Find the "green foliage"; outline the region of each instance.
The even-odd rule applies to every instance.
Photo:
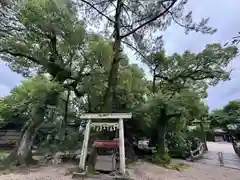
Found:
[[[90,63],[92,69],[93,67],[93,70],[99,73],[100,72],[104,70],[108,72],[109,72],[111,63],[112,62],[113,52],[112,46],[111,42],[107,40],[103,37],[98,35],[94,35],[90,36],[89,48],[87,54],[86,54]]]
[[[169,152],[169,154],[171,157],[180,158],[185,158],[189,156],[190,154],[190,150],[194,150],[198,147],[199,147],[202,137],[202,133],[199,127],[195,130],[188,130],[186,125],[184,119],[180,119],[176,122],[174,123],[172,122],[173,120],[176,121],[174,118],[172,121],[171,119],[168,125],[168,129],[166,135],[166,140]],[[210,130],[206,131],[208,132],[205,131],[205,133],[210,132],[212,131]],[[211,133],[210,135],[209,133],[208,137],[211,138]]]
[[[20,119],[22,118],[27,121],[30,116],[31,118],[31,114],[34,108],[38,106],[43,104],[48,97],[47,96],[48,93],[61,92],[62,90],[58,83],[52,82],[51,82],[46,78],[42,76],[37,76],[30,79],[28,79],[24,81],[17,87],[13,89],[12,90],[10,95],[4,98],[0,101],[0,116],[4,119],[8,120],[10,119],[19,117]]]
[[[190,12],[184,16],[184,7],[187,1],[183,0],[178,1],[174,0],[166,2],[151,1],[138,1],[134,2],[128,1],[118,1],[114,2],[109,0],[100,3],[96,3],[92,0],[82,0],[77,3],[78,7],[84,14],[81,18],[85,20],[88,19],[87,24],[98,26],[96,29],[99,30],[99,21],[103,27],[105,33],[108,37],[108,39],[114,39],[113,46],[113,54],[111,68],[108,78],[106,92],[104,98],[104,106],[102,106],[105,111],[113,108],[116,94],[116,89],[119,69],[119,65],[123,59],[120,52],[122,51],[122,44],[126,45],[136,52],[143,59],[145,59],[145,55],[152,51],[156,51],[162,48],[163,43],[162,40],[162,36],[155,36],[156,31],[164,31],[171,24],[172,20],[181,26],[185,28],[186,32],[190,30],[210,34],[216,33],[216,29],[207,26],[208,19],[203,19],[199,24],[194,22],[192,18],[192,12]],[[114,30],[112,34],[108,33],[110,31]],[[114,10],[115,14],[111,14]]]
[[[194,137],[198,137],[196,138],[201,139],[202,134],[201,129],[200,127],[196,127],[196,129],[189,131],[188,132],[188,136]],[[206,128],[205,127],[204,132],[206,135],[206,141],[214,141],[214,133],[213,129]]]
[[[5,150],[1,150],[0,153],[0,162],[2,163],[3,160],[8,156],[9,152],[10,151]]]
[[[160,165],[168,165],[170,163],[171,159],[168,153],[166,152],[165,154],[161,154],[157,152],[155,153],[154,153],[152,161],[153,161],[153,163]]]
[[[220,81],[229,79],[230,72],[226,71],[226,66],[238,54],[238,49],[234,46],[222,46],[218,44],[207,45],[203,51],[196,53],[186,51],[182,54],[175,53],[167,56],[162,49],[163,43],[161,37],[153,38],[155,31],[164,31],[174,20],[188,31],[190,30],[210,34],[215,33],[215,29],[207,26],[208,19],[204,19],[199,24],[192,21],[192,13],[184,15],[184,7],[187,1],[176,1],[172,0],[167,2],[151,1],[123,1],[119,4],[108,0],[97,3],[93,0],[82,0],[77,2],[69,0],[23,0],[6,9],[0,19],[0,53],[2,59],[15,71],[29,77],[44,73],[52,75],[48,78],[41,76],[36,76],[25,81],[19,86],[12,90],[10,95],[0,100],[0,117],[6,119],[14,118],[25,122],[33,117],[34,109],[44,104],[48,104],[46,117],[47,121],[43,124],[38,134],[40,143],[43,147],[51,145],[64,149],[77,147],[82,137],[78,135],[77,130],[66,127],[70,120],[75,124],[77,117],[83,112],[100,112],[106,103],[107,87],[114,97],[109,99],[114,102],[115,110],[119,112],[133,112],[133,120],[125,122],[126,136],[149,137],[155,137],[155,146],[167,148],[164,153],[160,155],[160,149],[154,156],[154,161],[159,164],[169,163],[171,156],[186,156],[190,149],[197,147],[199,143],[198,139],[192,138],[191,132],[186,131],[186,126],[196,119],[200,119],[208,114],[208,109],[201,100],[206,97],[208,87],[216,84]],[[212,126],[223,126],[239,117],[240,102],[231,102],[228,106],[211,114]],[[130,60],[123,50],[123,43],[136,52],[150,69],[153,76],[153,81],[146,81],[144,70],[133,64],[129,64]],[[100,28],[99,21],[103,25],[106,31],[114,29],[114,33],[101,35],[89,31],[88,25],[92,23]],[[60,94],[60,99],[53,98],[55,93]],[[44,132],[46,125],[52,132]],[[111,10],[116,10],[116,15],[112,17]],[[106,17],[107,23],[101,20]],[[48,133],[51,138],[46,139]],[[111,71],[114,66],[115,70]]]
[[[186,127],[191,121],[204,115],[207,113],[207,109],[196,93],[189,91],[182,91],[182,93],[176,93],[169,98],[169,96],[159,92],[152,99],[148,99],[147,103],[143,107],[142,112],[142,116],[145,116],[145,128],[149,131],[151,131],[147,133],[152,137],[150,143],[151,146],[159,146],[162,141],[159,141],[162,137],[159,136],[159,131],[164,131],[165,127],[167,129],[165,135],[166,142],[166,146],[171,157],[179,157],[183,158],[189,156],[190,150],[196,148],[200,143],[199,139],[191,138],[191,134],[187,134]]]
[[[238,139],[240,138],[240,123],[239,119],[240,111],[240,101],[238,100],[233,100],[235,101],[231,101],[221,109],[214,110],[209,116],[210,124],[213,129],[216,128],[221,128],[231,133],[231,135]]]
[[[146,52],[155,51],[161,48],[163,44],[161,35],[156,38],[152,38],[157,31],[165,31],[171,24],[174,21],[181,25],[186,31],[193,31],[200,32],[206,34],[213,34],[217,29],[207,26],[209,18],[203,18],[201,22],[197,23],[192,19],[192,11],[184,15],[184,8],[187,2],[186,0],[171,0],[166,2],[152,1],[146,1],[142,0],[138,1],[116,1],[108,0],[97,3],[93,0],[82,0],[78,2],[78,7],[81,11],[85,13],[82,19],[87,19],[87,23],[92,26],[96,26],[96,31],[100,31],[99,28],[99,23],[100,21],[108,38],[111,38],[113,34],[113,37],[118,39],[120,38],[121,42],[125,44],[129,47],[136,51],[139,56],[143,57]],[[113,28],[115,33],[111,34],[111,33]],[[111,12],[115,12],[114,14]]]
[[[86,66],[90,64],[90,60],[86,59],[92,46],[90,44],[99,39],[91,38],[97,35],[87,34],[85,30],[84,23],[78,19],[78,13],[71,0],[56,1],[52,0],[45,0],[41,1],[31,0],[24,0],[15,5],[11,10],[10,6],[7,12],[3,11],[5,20],[0,22],[0,27],[2,27],[0,42],[0,55],[3,60],[7,62],[11,69],[27,77],[35,75],[37,73],[46,73],[50,74],[52,78],[62,84],[65,82],[67,83],[63,87],[73,90],[78,98],[84,95],[83,89],[76,86],[81,83],[86,76],[85,71]]]
[[[7,27],[13,31],[20,29],[18,33],[13,33],[9,32],[7,36],[2,36],[0,40],[2,52],[6,53],[19,58],[12,60],[6,58],[6,60],[10,62],[11,67],[18,72],[25,70],[27,71],[26,67],[27,68],[39,67],[39,65],[47,68],[48,64],[48,56],[50,52],[53,53],[55,47],[63,55],[66,60],[70,57],[69,50],[73,49],[83,43],[83,39],[85,32],[82,23],[77,20],[76,13],[71,6],[70,1],[66,1],[61,3],[57,3],[52,0],[34,1],[36,0],[24,0],[23,2],[19,2],[19,6],[17,12],[16,19],[12,26],[2,25]],[[58,64],[63,63],[63,59],[56,59]],[[60,40],[59,42],[55,42],[54,38],[57,36]],[[71,47],[68,45],[71,44]]]
[[[227,128],[228,123],[229,124],[233,124],[238,123],[240,112],[240,101],[236,100],[235,101],[231,101],[225,106],[221,109],[214,110],[210,115],[209,118],[211,122],[210,124],[214,129],[214,127]]]
[[[166,56],[164,51],[153,53],[144,61],[149,67],[153,76],[152,87],[152,91],[154,94],[153,98],[149,99],[148,103],[146,106],[149,115],[152,128],[152,145],[165,142],[161,140],[164,136],[164,135],[159,136],[159,131],[164,131],[165,128],[171,126],[167,131],[168,136],[167,140],[172,156],[184,156],[189,153],[190,149],[199,144],[197,140],[191,138],[185,132],[181,134],[181,130],[184,130],[185,126],[191,124],[192,121],[196,119],[201,119],[208,115],[208,107],[204,105],[201,99],[207,96],[207,88],[211,85],[215,85],[221,80],[228,80],[230,72],[226,71],[226,67],[233,58],[237,55],[238,49],[234,46],[223,47],[219,44],[212,44],[207,46],[201,53],[193,53],[186,51],[181,55],[175,53],[171,56]],[[179,137],[175,139],[174,137]]]
[[[167,142],[167,146],[169,150],[169,154],[171,157],[180,158],[184,158],[188,156],[191,149],[192,143],[191,141],[188,141],[187,136],[187,134],[182,132],[168,132],[166,135]]]
[[[237,47],[233,46],[222,47],[220,44],[208,44],[202,52],[196,53],[192,53],[186,50],[182,55],[175,53],[171,56],[166,56],[163,51],[150,55],[145,61],[150,68],[153,74],[154,79],[158,90],[159,88],[165,93],[174,92],[183,89],[190,89],[197,93],[204,98],[206,95],[206,89],[211,85],[216,85],[220,81],[229,79],[230,72],[225,68],[233,58],[237,55],[238,51]]]
[[[119,74],[119,79],[116,91],[115,103],[118,111],[124,112],[132,111],[144,102],[144,95],[148,92],[147,85],[145,78],[145,75],[142,69],[140,69],[137,65],[133,64],[128,64],[127,59],[125,64],[121,64],[120,67],[121,70]],[[84,88],[88,95],[88,109],[94,112],[99,112],[101,106],[103,102],[104,91],[107,85],[107,77],[108,67],[103,64],[102,66],[98,66],[96,63],[92,68],[91,72],[91,76],[84,79],[84,84],[83,88]],[[104,61],[107,59],[101,59]]]
[[[191,91],[184,91],[180,92],[182,93],[177,93],[171,97],[160,92],[152,97],[148,101],[144,106],[143,109],[149,112],[150,116],[151,116],[152,120],[158,120],[163,121],[165,120],[161,118],[163,111],[160,111],[164,109],[165,115],[170,117],[168,118],[170,119],[166,119],[167,121],[176,116],[178,116],[175,118],[180,118],[181,116],[186,119],[190,118],[194,119],[194,117],[198,117],[200,113],[201,113],[205,106],[203,104],[200,100],[197,94]]]
[[[223,107],[223,111],[229,115],[230,116],[232,116],[236,118],[240,115],[240,101],[238,100],[234,100],[236,101],[230,101],[227,105]]]
[[[77,150],[81,148],[81,146],[83,138],[82,134],[80,134],[76,128],[65,128],[65,131],[66,135],[60,133],[62,132],[57,130],[56,126],[52,126],[52,131],[46,132],[48,133],[43,133],[44,128],[41,128],[40,133],[39,131],[38,135],[43,138],[39,141],[39,145],[38,143],[40,149],[49,149],[49,150],[54,152],[59,151],[73,150]]]

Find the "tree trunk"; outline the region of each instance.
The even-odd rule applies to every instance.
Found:
[[[125,149],[126,154],[126,158],[131,161],[136,161],[137,159],[137,157],[133,146],[133,142],[131,137],[125,137],[125,147],[126,151]]]
[[[36,134],[36,129],[34,128],[30,125],[24,133],[23,131],[23,134],[19,144],[18,148],[16,152],[16,163],[22,165],[32,164],[33,161],[31,151],[32,147]]]
[[[207,151],[208,151],[208,149],[206,139],[206,133],[204,131],[204,127],[202,122],[200,122],[201,136],[201,140],[204,144],[204,150]]]
[[[62,125],[67,125],[68,123],[68,108],[69,102],[71,91],[72,90],[68,90],[67,93],[67,97],[65,102],[64,115],[63,122],[64,124]]]
[[[10,154],[6,159],[6,163],[8,164],[13,163],[17,165],[25,165],[35,163],[35,162],[32,158],[32,151],[31,153],[32,148],[36,135],[37,132],[40,126],[44,121],[45,113],[46,113],[47,105],[56,105],[59,93],[57,92],[49,92],[46,96],[44,103],[37,106],[36,106],[33,112],[32,119],[28,121],[27,122],[22,129],[21,135],[16,147]]]
[[[26,165],[31,164],[35,161],[32,158],[32,154],[31,152],[32,146],[36,136],[36,133],[40,125],[44,120],[44,116],[46,107],[37,107],[33,119],[28,121],[23,128],[22,131],[21,135],[16,147],[10,154],[7,158],[6,161],[9,165],[9,163],[13,163],[17,165]]]
[[[122,0],[118,0],[117,3],[115,16],[114,33],[114,42],[113,49],[114,55],[113,60],[111,65],[111,69],[108,78],[108,85],[104,95],[104,101],[103,105],[100,110],[102,111],[100,112],[114,112],[117,108],[114,103],[114,98],[116,98],[116,93],[117,79],[119,67],[121,46],[121,39],[120,30],[121,26],[120,21],[120,16],[122,8]],[[92,151],[89,158],[88,165],[90,169],[94,169],[96,160],[96,155],[95,151]],[[103,134],[101,133],[98,135],[100,136]]]
[[[121,34],[120,36],[121,21],[120,17],[122,9],[122,4],[123,6],[122,0],[117,0],[116,10],[115,15],[114,34],[114,41],[113,50],[114,54],[113,61],[112,61],[110,73],[108,79],[108,86],[105,93],[104,100],[104,104],[103,108],[104,112],[112,112],[112,107],[113,109],[114,102],[113,98],[115,97],[117,82],[118,71],[119,67],[121,46]]]
[[[157,92],[156,83],[156,69],[155,67],[153,71],[153,75],[152,88],[152,92],[155,93]]]
[[[101,111],[106,112],[111,112],[117,108],[113,107],[114,105],[114,101],[113,99],[115,95],[117,83],[117,79],[119,66],[119,52],[115,52],[115,56],[113,60],[110,72],[108,79],[108,84],[104,97],[104,104],[101,110]],[[120,40],[116,42],[116,51],[119,51],[120,47]]]
[[[159,154],[164,155],[165,153],[165,136],[166,132],[167,124],[161,124],[163,125],[159,126],[158,133],[158,143],[157,150]]]

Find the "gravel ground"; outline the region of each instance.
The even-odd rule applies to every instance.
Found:
[[[67,171],[67,167],[66,165],[63,165],[59,166],[49,166],[34,168],[30,168],[26,170],[18,170],[11,173],[5,172],[1,173],[0,178],[0,180],[72,180],[71,176],[65,176],[65,174]]]
[[[131,175],[134,179],[141,180],[240,180],[240,170],[231,169],[227,168],[223,168],[219,166],[209,165],[197,163],[192,163],[186,162],[192,166],[180,172],[175,170],[166,169],[158,166],[143,162],[131,168],[130,169],[129,171]]]
[[[167,169],[157,166],[144,162],[139,162],[128,170],[132,177],[137,180],[240,180],[240,171],[238,170],[231,169],[197,163],[191,164],[191,167],[181,172]],[[45,167],[31,168],[27,170],[20,171],[12,173],[0,173],[0,180],[72,180],[71,176],[64,176],[69,166],[65,165],[59,166],[49,166]],[[97,178],[98,179],[109,179],[105,177]],[[87,178],[90,180],[92,178]]]

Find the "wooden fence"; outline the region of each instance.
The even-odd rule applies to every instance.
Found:
[[[202,143],[198,146],[200,147],[195,148],[197,149],[190,152],[190,157],[191,161],[197,160],[201,158],[202,158],[202,157],[204,153],[204,144]]]

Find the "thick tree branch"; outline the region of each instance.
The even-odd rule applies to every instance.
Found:
[[[209,71],[202,69],[195,69],[197,70],[192,70],[191,72],[191,69],[188,73],[184,74],[182,73],[175,76],[171,78],[166,77],[159,74],[156,74],[156,77],[160,78],[171,83],[172,83],[176,80],[180,78],[183,79],[188,79],[188,78],[196,81],[196,80],[213,79],[216,77],[212,74],[214,73],[218,73],[220,74],[223,72],[219,71]],[[197,74],[200,74],[198,77]]]
[[[64,71],[71,76],[67,77],[76,81],[76,84],[80,81],[82,77],[83,77],[91,75],[89,73],[83,74],[82,73],[83,70],[82,70],[79,72],[77,77],[72,77],[71,75],[72,73],[66,69],[63,68],[56,63],[52,63],[47,60],[38,60],[38,59],[28,55],[18,52],[12,52],[6,49],[2,49],[1,51],[0,49],[0,53],[7,54],[11,55],[15,57],[22,57],[28,59],[33,62],[39,65],[43,66],[47,68],[53,68],[54,65],[55,68],[53,69],[58,69],[58,72],[57,70],[56,74],[62,71]]]
[[[166,13],[168,12],[168,10],[172,8],[177,1],[178,0],[173,0],[171,4],[170,3],[169,7],[159,14],[153,18],[140,25],[136,28],[122,36],[121,35],[121,39],[122,39],[132,34],[146,25],[156,20],[162,16]]]
[[[120,32],[121,24],[120,26],[121,21],[120,17],[122,5],[122,1],[120,0],[118,0],[117,3],[116,11],[115,16],[114,31],[115,41],[118,40],[120,40]]]
[[[173,21],[180,26],[187,29],[191,30],[195,30],[195,28],[193,27],[182,24],[178,21],[177,20],[172,12],[168,9],[167,8],[163,3],[161,3],[162,5],[165,9],[166,11],[167,9],[167,11],[170,15],[171,16]]]
[[[131,44],[125,41],[123,41],[121,42],[125,44],[134,50],[138,53],[145,59],[147,59],[147,57],[135,47]]]
[[[180,117],[181,115],[181,113],[176,113],[168,115],[167,116],[168,119],[175,117]]]
[[[78,90],[75,88],[73,90],[76,96],[79,98],[84,96],[86,92],[82,92]]]
[[[82,69],[80,70],[77,77],[74,77],[70,76],[69,78],[74,80],[74,82],[70,84],[63,86],[66,88],[72,87],[73,90],[77,97],[81,97],[86,93],[84,92],[78,91],[76,87],[79,82],[83,77],[90,76],[90,73],[88,73],[82,74],[84,68],[80,68]],[[12,52],[6,49],[2,49],[1,51],[0,49],[0,53],[9,54],[15,57],[21,57],[26,58],[35,63],[39,65],[46,66],[44,67],[48,66],[49,62],[47,60],[44,62],[48,62],[45,64],[46,63],[42,63],[45,61],[41,61],[31,56],[23,54],[23,53],[16,52]],[[54,64],[59,67],[61,71],[67,71],[67,70],[62,68],[55,63]],[[69,71],[68,71],[69,73],[71,72]]]
[[[133,22],[133,24],[143,22],[141,21],[147,20],[147,19],[152,17],[152,13],[151,15],[143,17],[143,18],[136,20],[138,21]],[[162,3],[168,2],[173,0],[165,0],[167,1],[163,1],[162,0],[161,5],[165,5]],[[143,9],[145,7],[140,3],[142,5]],[[140,16],[142,15],[137,15]],[[165,9],[166,9],[166,8],[165,7]]]
[[[174,81],[172,80],[173,78],[168,78],[168,77],[163,76],[161,74],[155,74],[156,77],[165,80],[165,81],[168,81],[171,82]],[[175,77],[174,78],[175,78]]]
[[[141,16],[138,14],[128,6],[123,3],[123,9],[125,9],[125,11],[128,15],[129,17],[131,16],[127,13],[127,9],[132,13],[136,15],[137,16]]]
[[[95,10],[101,15],[108,19],[110,22],[115,23],[112,19],[99,10],[92,4],[90,3],[86,0],[80,0],[83,2],[88,5]]]
[[[59,60],[62,66],[64,63],[64,62],[61,55],[59,53],[57,49],[57,37],[55,32],[54,31],[50,34],[52,35],[46,36],[49,38],[50,42],[49,44],[53,58],[53,60],[52,58],[53,62],[56,62],[56,60]]]
[[[1,27],[0,32],[0,33],[8,35],[10,34],[11,36],[11,33],[18,32],[23,32],[24,28],[19,27],[15,27],[7,25],[5,25]]]
[[[42,61],[38,60],[38,59],[28,55],[18,52],[12,52],[7,49],[2,49],[1,48],[0,53],[7,54],[9,54],[16,57],[22,57],[30,60],[35,63],[39,65],[43,65]]]
[[[68,123],[68,112],[69,108],[68,108],[70,97],[71,92],[69,89],[67,92],[67,97],[65,103],[64,112],[64,116],[63,121],[65,124],[62,123],[62,128],[63,126],[63,125],[67,125]]]

